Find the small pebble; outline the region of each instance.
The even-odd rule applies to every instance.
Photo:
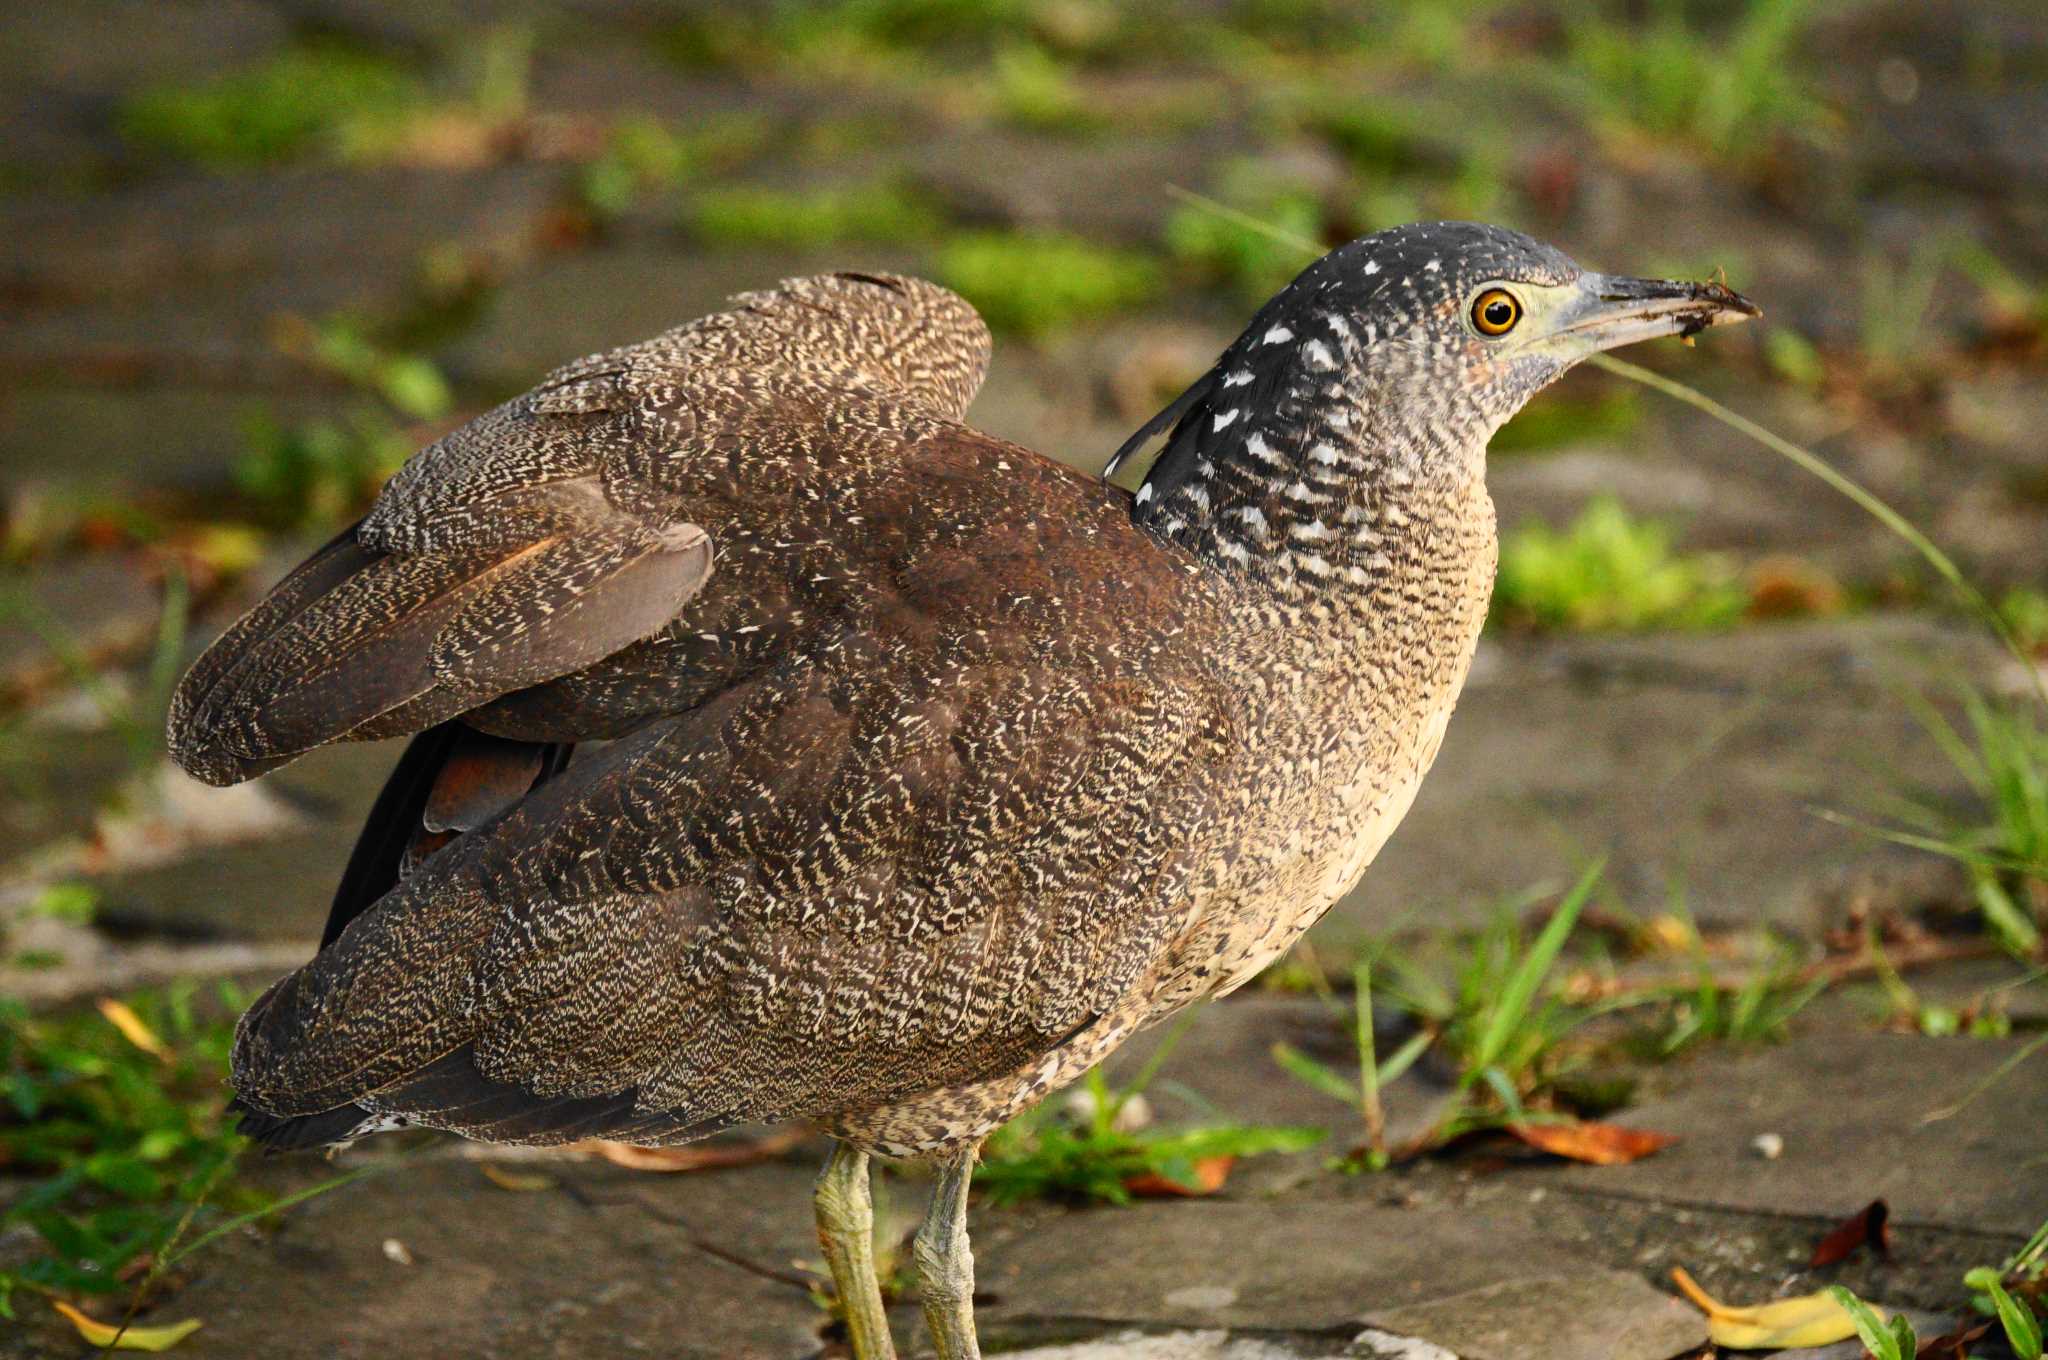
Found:
[[[405,1266],[414,1265],[414,1258],[407,1246],[397,1238],[385,1238],[382,1244],[383,1255],[392,1262]]]
[[[1767,1160],[1776,1160],[1781,1156],[1784,1149],[1784,1139],[1780,1134],[1767,1132],[1756,1136],[1752,1141],[1751,1146],[1760,1156]]]

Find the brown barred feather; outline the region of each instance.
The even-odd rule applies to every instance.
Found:
[[[1213,565],[1135,522],[1129,494],[958,423],[988,363],[988,332],[958,297],[916,279],[836,275],[790,282],[655,340],[581,361],[425,450],[398,473],[362,525],[289,580],[196,665],[173,709],[173,751],[203,779],[240,779],[322,742],[420,730],[446,720],[517,743],[607,740],[500,811],[443,820],[464,829],[251,1008],[236,1039],[233,1082],[257,1135],[284,1145],[412,1122],[512,1142],[603,1135],[672,1142],[737,1121],[808,1117],[861,1146],[906,1155],[968,1144],[1159,1016],[1250,977],[1350,886],[1413,796],[1476,640],[1492,569],[1492,509],[1474,475],[1417,478],[1361,493],[1345,532],[1376,528],[1374,577],[1349,598],[1313,599]]]

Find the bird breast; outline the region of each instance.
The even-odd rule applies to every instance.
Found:
[[[1409,810],[1439,750],[1472,660],[1488,604],[1498,552],[1493,509],[1482,484],[1474,483],[1462,494],[1417,517],[1418,532],[1368,593],[1338,611],[1347,626],[1295,635],[1284,657],[1269,649],[1257,664],[1263,693],[1243,753],[1240,788],[1246,803],[1244,826],[1229,854],[1218,857],[1190,912],[1193,924],[1162,978],[1162,1001],[1175,1006],[1205,992],[1224,993],[1244,983],[1284,951],[1355,886]]]

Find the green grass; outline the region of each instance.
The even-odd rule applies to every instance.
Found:
[[[927,200],[896,184],[875,183],[792,191],[753,186],[705,188],[692,197],[684,214],[691,231],[705,242],[722,247],[765,246],[810,249],[855,242],[901,245],[924,241],[938,232],[942,217]]]
[[[2019,1360],[2041,1360],[2044,1348],[2042,1319],[2048,1312],[2048,1221],[2044,1221],[2021,1248],[1998,1267],[1976,1267],[1965,1273],[1964,1284],[1970,1290],[1979,1311],[1996,1320],[1998,1328]]]
[[[1743,160],[1766,154],[1782,136],[1815,136],[1832,118],[1797,65],[1796,47],[1819,8],[1816,0],[1761,0],[1738,8],[1723,31],[1713,32],[1693,20],[1687,0],[1651,0],[1641,22],[1617,19],[1599,0],[1582,0],[1568,25],[1566,59],[1556,68],[1569,98],[1601,123],[1683,143],[1722,159]]]
[[[1271,1053],[1284,1069],[1310,1087],[1358,1110],[1364,1139],[1346,1160],[1349,1164],[1380,1171],[1389,1163],[1382,1089],[1400,1078],[1426,1051],[1434,1037],[1428,1030],[1418,1032],[1382,1061],[1377,1049],[1372,1002],[1373,959],[1367,957],[1354,965],[1350,1036],[1355,1050],[1357,1073],[1355,1078],[1335,1070],[1284,1042],[1276,1042]]]
[[[1180,203],[1171,210],[1164,229],[1164,245],[1170,258],[1193,271],[1206,284],[1224,289],[1247,306],[1259,306],[1302,271],[1304,260],[1299,250],[1269,233],[1219,215],[1198,203]],[[1324,230],[1324,210],[1317,196],[1306,190],[1281,191],[1260,201],[1256,216],[1294,235],[1317,240]]]
[[[226,984],[204,997],[192,983],[135,997],[124,1004],[155,1039],[157,1052],[146,1051],[102,1013],[33,1018],[18,1002],[0,1001],[0,1163],[13,1186],[0,1228],[29,1230],[40,1248],[26,1263],[0,1273],[0,1313],[19,1290],[66,1295],[106,1295],[134,1288],[124,1269],[163,1250],[191,1206],[204,1197],[216,1209],[252,1208],[261,1201],[226,1179],[246,1141],[226,1127],[224,1077],[234,1015],[246,1000]]]
[[[694,175],[731,169],[760,147],[766,136],[766,124],[759,118],[737,116],[704,120],[686,132],[652,117],[627,117],[615,123],[608,133],[603,151],[593,160],[578,168],[574,184],[575,197],[599,222],[615,219],[645,199],[667,193]]]
[[[1830,1285],[1827,1291],[1852,1320],[1858,1336],[1871,1360],[1915,1360],[1919,1349],[1918,1339],[1909,1318],[1897,1313],[1886,1319],[1851,1291],[1841,1285]]]
[[[1303,117],[1308,127],[1338,150],[1357,174],[1373,178],[1390,180],[1453,169],[1463,156],[1438,135],[1427,133],[1401,105],[1380,99],[1358,100],[1333,106],[1318,104]]]
[[[1586,1051],[1570,1041],[1582,1026],[1614,1006],[1576,1004],[1562,996],[1559,960],[1599,879],[1601,864],[1590,865],[1532,936],[1518,918],[1528,899],[1501,904],[1490,924],[1467,943],[1448,982],[1393,950],[1381,950],[1354,974],[1355,990],[1349,1028],[1357,1056],[1357,1077],[1336,1070],[1282,1044],[1274,1055],[1284,1068],[1306,1084],[1359,1110],[1366,1137],[1345,1164],[1371,1170],[1387,1164],[1380,1090],[1428,1052],[1455,1072],[1456,1097],[1421,1141],[1425,1147],[1474,1131],[1610,1100],[1587,1085],[1572,1091]],[[1422,1031],[1383,1061],[1376,1052],[1371,1014],[1375,995],[1419,1021]]]
[[[165,576],[158,624],[139,686],[133,692],[109,681],[108,673],[88,655],[66,620],[43,609],[26,590],[0,578],[0,624],[17,626],[35,637],[56,661],[65,677],[88,697],[109,729],[120,738],[130,771],[140,771],[156,761],[163,748],[163,720],[182,665],[191,604],[190,589],[182,572],[171,568]]]
[[[1633,388],[1576,396],[1555,392],[1525,408],[1495,434],[1488,446],[1488,455],[1509,455],[1534,452],[1589,442],[1622,440],[1637,431],[1643,415],[1641,402]]]
[[[1915,829],[1893,837],[1950,856],[1968,867],[1979,908],[1991,933],[2014,955],[2024,959],[2042,956],[2048,912],[2048,713],[2035,697],[1997,699],[1961,683],[1953,691],[1963,719],[1959,727],[1924,697],[1911,702],[1915,712],[1971,792],[1971,806],[1961,813],[1936,800],[1911,800],[1905,810]]]
[[[286,425],[265,412],[251,412],[243,422],[245,449],[231,469],[236,486],[263,518],[282,527],[315,527],[339,523],[366,504],[414,451],[414,441],[380,408],[362,403],[340,419],[317,419]]]
[[[1495,617],[1511,626],[1581,631],[1613,631],[1663,628],[1706,629],[1728,626],[1741,617],[1748,600],[1731,565],[1715,555],[1674,553],[1670,528],[1659,520],[1634,518],[1614,496],[1595,497],[1563,531],[1532,521],[1504,537],[1494,601]]]
[[[1043,340],[1079,322],[1096,320],[1143,305],[1157,295],[1163,283],[1161,267],[1151,256],[1100,245],[1057,232],[972,232],[953,236],[940,247],[936,262],[938,279],[967,298],[995,330]]]
[[[1825,978],[1804,978],[1791,951],[1780,951],[1774,958],[1748,972],[1739,982],[1729,985],[1720,980],[1694,934],[1697,980],[1691,987],[1672,989],[1661,1032],[1655,1035],[1655,1053],[1664,1058],[1699,1044],[1714,1042],[1755,1045],[1782,1042],[1788,1035],[1791,1021],[1828,986]]]
[[[528,115],[532,32],[522,24],[500,24],[471,33],[450,76],[437,87],[407,65],[381,53],[331,41],[310,42],[202,83],[149,85],[123,99],[115,121],[125,140],[145,151],[220,169],[272,165],[315,156],[365,165],[383,162],[417,151],[416,134],[442,120],[484,131],[514,127]],[[489,153],[489,137],[472,135],[476,155]]]
[[[1874,250],[1865,253],[1859,272],[1859,358],[1879,377],[1901,374],[1913,368],[1927,353],[1928,321],[1941,280],[1958,248],[1952,239],[1937,234],[1917,240],[1907,257],[1900,261]]]
[[[1113,125],[1107,112],[1096,106],[1077,82],[1068,64],[1036,43],[1010,43],[998,49],[986,76],[977,81],[986,88],[990,109],[1001,122],[1028,130],[1071,136],[1086,136],[1104,132]]]
[[[1106,58],[1123,46],[1138,17],[1121,6],[1089,0],[780,0],[744,17],[710,10],[665,25],[656,37],[657,48],[667,59],[687,69],[756,70],[770,66],[781,74],[809,81],[853,78],[915,87],[945,68],[986,71],[987,62],[1007,49],[1033,45],[1061,57]]]
[[[407,427],[414,422],[442,420],[453,407],[453,393],[438,367],[427,357],[384,343],[377,326],[343,315],[312,323],[292,317],[279,327],[279,347],[295,359],[344,383],[355,395],[341,417],[286,424],[259,410],[244,419],[244,452],[232,467],[236,486],[263,519],[282,527],[322,526],[338,522],[364,506],[415,449],[417,440]]]
[[[2028,982],[2027,975],[1977,994],[1967,1005],[1961,1007],[1925,1001],[1891,963],[1874,928],[1868,932],[1864,946],[1874,962],[1879,987],[1884,996],[1891,1025],[1932,1038],[1963,1036],[1975,1038],[2006,1038],[2011,1032],[2011,1022],[1999,1004],[2004,993]]]
[[[1136,1080],[1125,1088],[1112,1088],[1100,1068],[1091,1070],[1081,1084],[1087,1112],[1076,1117],[1068,1105],[1050,1102],[1036,1106],[989,1137],[973,1179],[998,1204],[1037,1199],[1125,1204],[1131,1200],[1130,1181],[1149,1175],[1196,1191],[1202,1187],[1198,1164],[1206,1159],[1306,1150],[1324,1139],[1324,1131],[1311,1128],[1225,1124],[1175,1131],[1150,1128],[1119,1129],[1119,1117],[1130,1100],[1145,1088],[1169,1045],[1163,1044]]]
[[[215,167],[235,167],[277,163],[321,151],[338,153],[350,127],[400,117],[418,109],[425,99],[422,83],[409,70],[385,57],[340,46],[310,44],[197,85],[161,85],[144,88],[124,100],[116,116],[123,136],[141,148]]]
[[[1284,1043],[1274,1045],[1274,1060],[1305,1085],[1356,1110],[1365,1137],[1337,1166],[1347,1170],[1378,1170],[1389,1164],[1382,1091],[1426,1056],[1455,1074],[1456,1098],[1407,1150],[1423,1150],[1468,1132],[1559,1114],[1594,1116],[1626,1101],[1633,1079],[1613,1075],[1624,1065],[1661,1061],[1702,1042],[1757,1044],[1782,1041],[1794,1016],[1826,987],[1825,978],[1809,977],[1787,950],[1734,981],[1714,969],[1690,918],[1679,918],[1692,945],[1696,982],[1620,984],[1602,965],[1602,952],[1576,933],[1600,874],[1598,864],[1588,869],[1533,934],[1521,922],[1534,893],[1500,905],[1489,925],[1458,943],[1449,964],[1424,965],[1385,944],[1371,947],[1352,971],[1353,991],[1344,1023],[1354,1050],[1355,1070],[1340,1070]],[[1379,1053],[1374,1030],[1375,1000],[1411,1017],[1421,1028],[1387,1055]],[[1635,927],[1630,947],[1663,950],[1669,935]],[[1310,969],[1307,988],[1334,1000],[1319,968]],[[1605,1018],[1619,1021],[1588,1033],[1588,1023]]]
[[[2020,646],[2027,651],[2038,652],[2048,648],[2048,593],[2031,587],[2016,586],[2007,590],[1997,603],[1998,612]]]

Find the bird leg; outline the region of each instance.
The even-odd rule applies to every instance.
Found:
[[[969,1147],[958,1158],[943,1165],[927,1215],[915,1237],[913,1251],[920,1271],[922,1306],[940,1360],[981,1360],[973,1315],[973,1260],[966,1226],[968,1194],[977,1148]]]
[[[835,1286],[855,1360],[896,1360],[876,1273],[873,1252],[873,1218],[867,1153],[846,1143],[837,1141],[815,1184],[814,1201],[818,1236]]]

